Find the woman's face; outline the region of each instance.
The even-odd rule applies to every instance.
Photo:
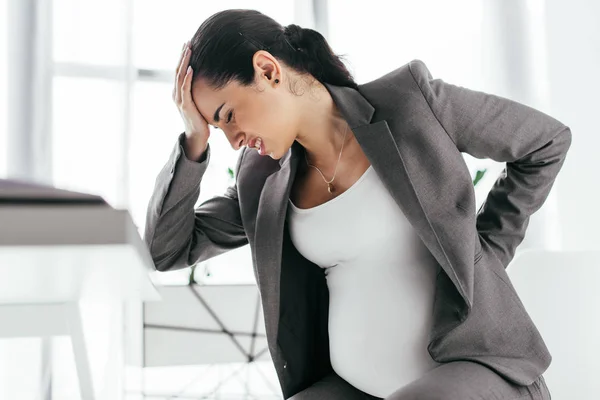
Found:
[[[250,140],[260,137],[265,151],[264,156],[270,156],[274,159],[279,159],[285,154],[294,142],[297,131],[298,112],[293,105],[292,95],[282,84],[282,76],[281,65],[266,52],[260,50],[253,58],[253,63],[255,67],[255,84],[251,86],[242,86],[236,81],[231,82],[221,89],[215,90],[202,79],[195,80],[192,86],[192,97],[201,114],[209,124],[221,129],[235,150],[245,145],[249,145]],[[277,78],[280,83],[273,82]]]

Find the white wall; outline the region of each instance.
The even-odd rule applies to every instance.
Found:
[[[572,144],[560,176],[558,195],[561,223],[564,228],[563,241],[564,249],[600,249],[599,240],[600,214],[597,210],[600,198],[600,167],[599,163],[600,137],[598,125],[598,118],[600,111],[600,82],[597,77],[600,71],[600,2],[592,0],[547,0],[546,5],[549,83],[551,90],[551,101],[552,115],[571,128],[573,136]]]

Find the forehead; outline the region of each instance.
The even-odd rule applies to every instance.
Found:
[[[234,81],[229,83],[224,87],[217,90],[209,85],[202,79],[197,79],[192,85],[192,97],[197,107],[201,114],[210,124],[214,124],[214,112],[225,102],[224,108],[237,104],[244,100],[249,94],[248,87],[245,87]]]

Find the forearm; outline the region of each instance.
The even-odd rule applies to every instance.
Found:
[[[147,209],[146,224],[144,239],[154,260],[156,269],[161,271],[178,269],[187,267],[248,243],[241,219],[236,185],[230,186],[224,195],[212,197],[195,208],[200,192],[201,182],[210,160],[210,146],[206,146],[205,161],[198,162],[190,160],[186,157],[182,148],[184,144],[184,135],[180,135],[178,142],[168,161],[157,177],[155,187]],[[240,156],[236,170],[237,174],[242,157]]]
[[[564,163],[571,141],[571,134],[569,128],[565,128],[545,146],[538,150],[517,161],[507,163],[505,172],[496,182],[490,191],[477,216],[477,229],[482,238],[494,249],[495,253],[505,268],[514,257],[517,247],[524,239],[531,215],[540,209],[546,200],[558,174]]]
[[[194,161],[200,163],[206,160],[208,143],[205,139],[196,135],[186,135],[182,145],[185,155],[189,160]]]

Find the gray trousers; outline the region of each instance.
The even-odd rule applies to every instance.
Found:
[[[542,375],[529,386],[521,386],[506,380],[486,366],[471,361],[455,361],[453,362],[445,363],[429,371],[420,378],[401,388],[384,399],[387,400],[550,400],[551,396]],[[290,400],[380,400],[380,398],[369,395],[355,388],[333,372],[310,387],[291,397]]]

